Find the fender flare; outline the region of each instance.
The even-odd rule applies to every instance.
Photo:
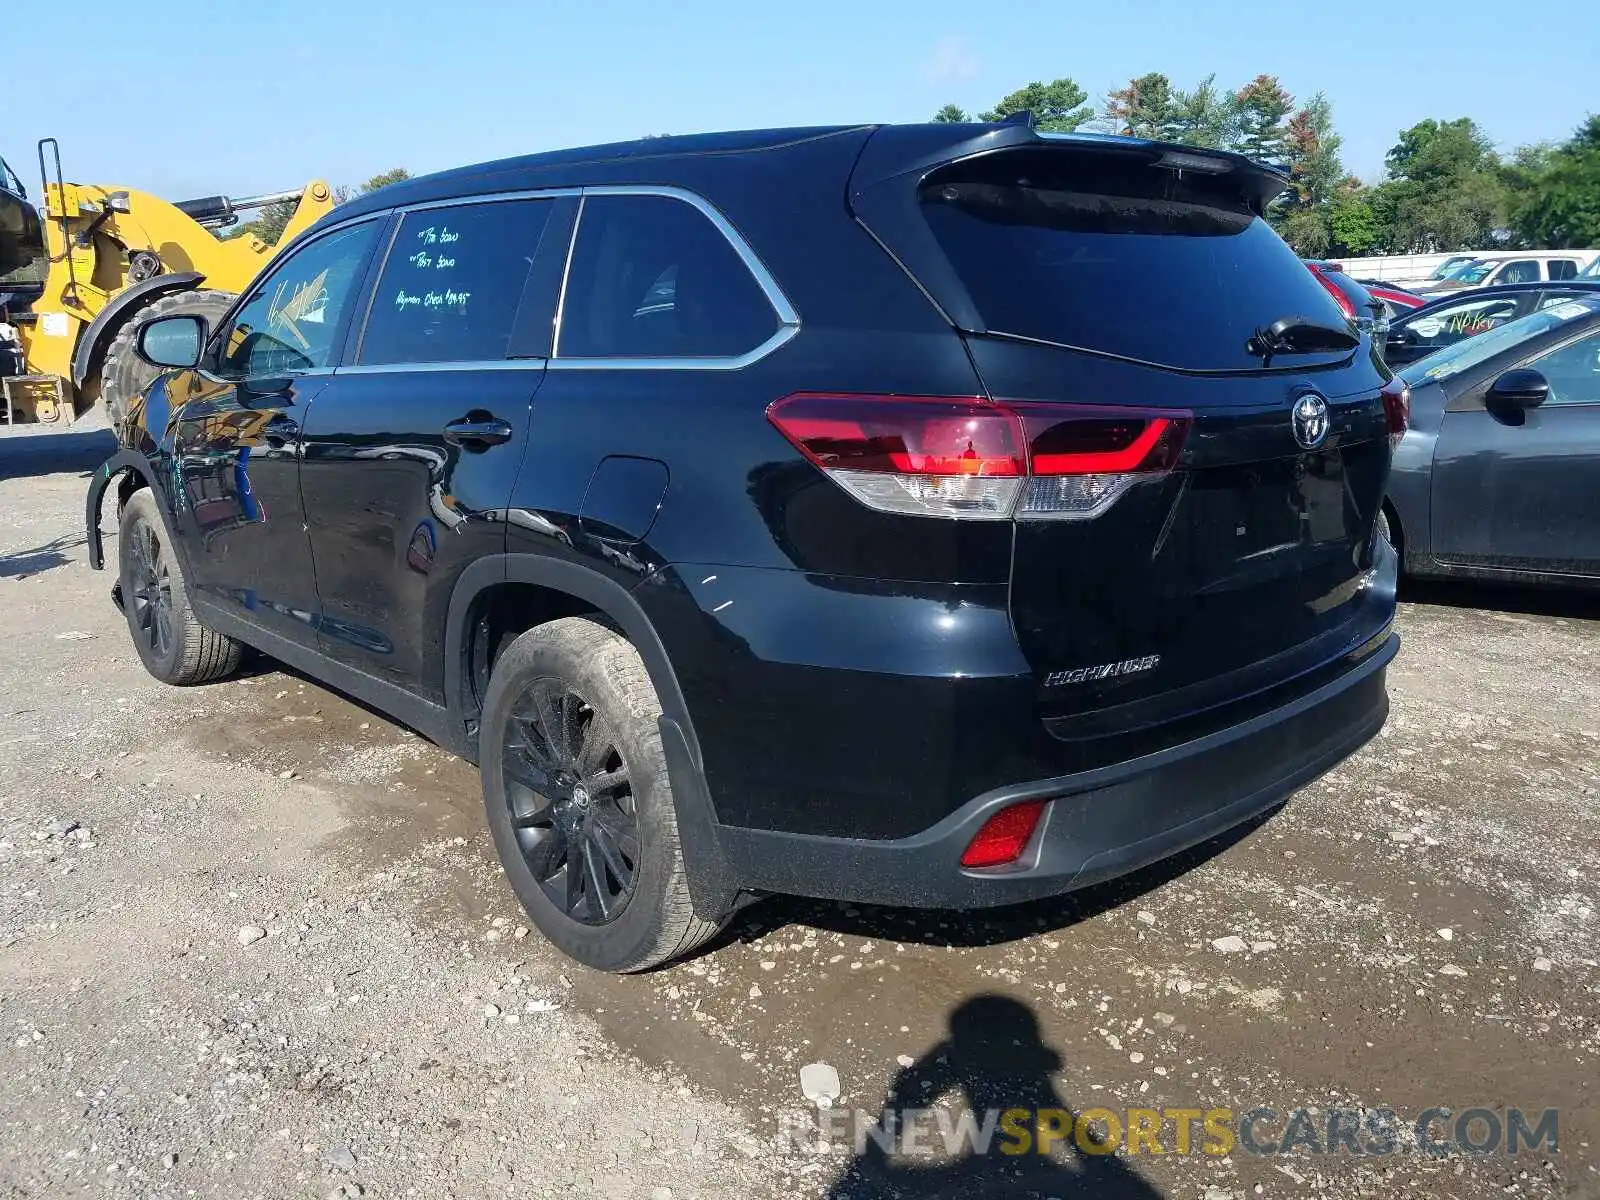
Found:
[[[72,380],[75,387],[82,389],[99,352],[104,350],[129,314],[152,300],[171,294],[196,288],[206,279],[203,274],[192,272],[177,272],[159,275],[131,286],[121,292],[98,313],[79,337],[72,360]]]
[[[156,470],[147,457],[135,450],[125,447],[120,449],[97,468],[91,479],[85,502],[85,528],[89,566],[96,571],[104,570],[103,536],[100,527],[104,494],[114,479],[128,471],[139,476],[156,497],[156,505],[166,530],[168,544],[178,549],[186,568],[187,559],[180,542],[174,537],[172,520],[163,491],[156,484]]]
[[[703,762],[679,682],[655,627],[631,592],[611,578],[585,565],[538,555],[513,553],[477,559],[461,573],[451,593],[445,644],[444,683],[447,702],[467,725],[478,714],[468,711],[464,677],[464,642],[468,632],[466,617],[473,602],[488,588],[503,582],[531,584],[569,595],[588,603],[612,620],[639,652],[662,706],[662,716],[679,724],[698,770]]]
[[[534,554],[508,554],[479,559],[462,572],[451,594],[445,639],[444,686],[453,730],[459,729],[476,762],[476,713],[469,711],[464,679],[465,645],[470,607],[485,590],[501,582],[526,583],[565,593],[591,605],[616,624],[640,655],[661,705],[660,727],[690,889],[695,909],[706,920],[721,920],[736,908],[741,888],[730,869],[705,776],[703,758],[678,678],[656,629],[632,592],[602,573],[581,564]]]

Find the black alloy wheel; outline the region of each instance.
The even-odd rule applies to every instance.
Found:
[[[157,530],[150,522],[138,525],[133,546],[134,566],[131,591],[124,602],[132,606],[133,627],[155,657],[164,660],[169,656],[174,644],[172,571]]]
[[[510,824],[527,867],[551,904],[571,919],[587,925],[607,925],[621,914],[635,891],[640,860],[639,816],[629,769],[612,728],[585,699],[560,680],[539,677],[522,690],[512,707],[501,760]]]

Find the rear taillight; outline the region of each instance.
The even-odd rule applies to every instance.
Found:
[[[1082,519],[1098,516],[1135,483],[1174,469],[1192,419],[1191,413],[1084,406],[1020,403],[1011,406],[1022,422],[1029,451],[1029,479],[1016,515],[1021,518]]]
[[[778,400],[767,409],[770,421],[792,444],[856,499],[877,510],[913,515],[990,519],[1031,518],[1080,519],[1097,516],[1138,480],[1166,473],[1174,467],[1192,419],[1191,413],[1027,402],[995,402],[979,397],[933,397],[800,393]]]
[[[800,393],[773,403],[767,417],[799,450],[855,498],[877,510],[907,514],[982,519],[1009,519],[1027,471],[1020,428],[1013,415],[980,398],[847,395]]]
[[[1332,297],[1346,318],[1353,322],[1359,319],[1358,314],[1353,304],[1340,288],[1321,271],[1311,268],[1311,272],[1315,278]]]
[[[1393,448],[1398,446],[1409,425],[1411,395],[1407,384],[1398,376],[1394,376],[1381,390],[1389,439]]]
[[[961,857],[961,866],[969,868],[982,868],[1011,864],[1021,857],[1033,835],[1044,809],[1045,801],[1029,801],[1002,808],[986,821],[974,837]]]

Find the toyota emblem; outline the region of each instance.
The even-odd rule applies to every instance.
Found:
[[[1296,442],[1305,449],[1316,449],[1325,441],[1330,427],[1328,404],[1321,395],[1314,392],[1307,392],[1296,398],[1291,411],[1291,423]]]

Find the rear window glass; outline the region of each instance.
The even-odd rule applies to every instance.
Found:
[[[663,195],[600,195],[587,196],[583,203],[563,300],[557,352],[561,358],[733,358],[759,347],[779,329],[778,314],[730,241],[705,214],[687,201]]]
[[[923,215],[989,330],[1186,369],[1217,370],[1260,368],[1244,347],[1256,330],[1291,315],[1342,325],[1344,318],[1330,297],[1275,232],[1238,197],[1227,177],[1178,172],[1108,155],[1031,151],[1006,152],[951,165],[925,181],[920,196]],[[1273,363],[1289,369],[1306,364],[1305,356],[1287,356]]]
[[[531,266],[551,209],[550,200],[532,200],[480,203],[414,211],[405,215],[377,284],[361,346],[360,363],[371,364],[490,361],[503,359]]]

